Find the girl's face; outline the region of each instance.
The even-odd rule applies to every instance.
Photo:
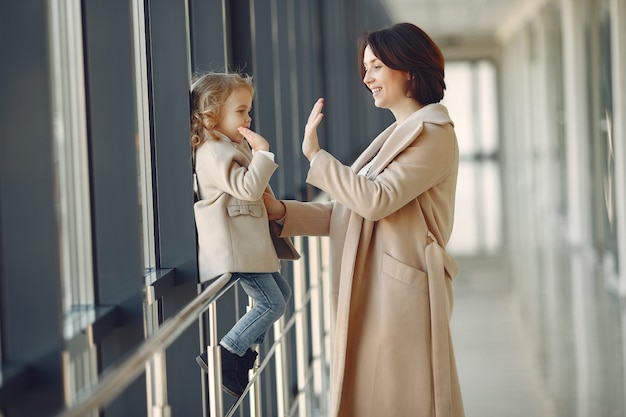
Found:
[[[408,72],[389,68],[379,59],[373,53],[369,45],[364,50],[363,62],[365,73],[363,81],[373,94],[374,102],[376,107],[389,109],[395,114],[399,107],[400,107],[409,100],[414,101],[407,96]]]
[[[241,143],[244,137],[238,132],[237,128],[242,127],[250,128],[251,118],[250,114],[252,103],[252,95],[247,89],[242,87],[234,90],[227,99],[220,113],[220,119],[214,129],[225,135],[234,142]]]

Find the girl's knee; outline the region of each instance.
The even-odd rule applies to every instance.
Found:
[[[292,295],[292,291],[290,287],[286,287],[284,290],[283,295],[285,303],[285,304],[290,300]]]
[[[278,299],[271,303],[270,308],[270,313],[274,318],[274,320],[276,320],[282,316],[286,311],[286,304],[285,300],[281,298],[279,301]]]
[[[280,302],[275,305],[275,310],[278,316],[279,317],[283,315],[286,311],[286,300],[284,299],[283,298]]]

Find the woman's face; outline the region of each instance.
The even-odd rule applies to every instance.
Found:
[[[252,104],[252,94],[245,88],[236,88],[230,95],[226,101],[220,113],[220,120],[215,127],[216,130],[225,135],[234,142],[240,142],[244,139],[237,129],[242,126],[248,128],[250,127],[251,121],[250,113]]]
[[[365,73],[363,81],[372,93],[375,106],[388,109],[395,113],[394,109],[406,102],[407,98],[408,72],[389,68],[379,59],[373,53],[369,45],[364,50],[363,62]]]

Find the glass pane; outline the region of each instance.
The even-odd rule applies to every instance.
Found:
[[[139,196],[139,207],[141,215],[144,264],[144,271],[146,275],[155,270],[156,266],[152,188],[152,162],[151,151],[149,110],[147,82],[146,34],[144,8],[144,2],[140,0],[134,0],[132,4],[133,22],[133,43],[136,113],[136,136]]]
[[[599,35],[596,39],[599,54],[598,71],[598,78],[592,82],[600,84],[595,87],[599,91],[600,97],[597,108],[593,109],[594,115],[598,125],[598,144],[597,148],[598,156],[595,160],[599,166],[597,170],[599,174],[597,189],[602,190],[596,198],[603,203],[598,205],[595,215],[594,224],[603,230],[596,230],[597,240],[597,248],[603,255],[605,263],[613,274],[613,280],[619,279],[617,222],[621,221],[624,217],[616,215],[617,208],[615,184],[616,184],[613,126],[613,83],[611,45],[611,26],[610,5],[608,0],[599,1],[600,8],[597,21]]]
[[[456,197],[454,227],[448,246],[448,250],[455,254],[471,254],[475,252],[477,248],[478,236],[478,223],[475,219],[476,214],[475,211],[477,195],[475,191],[475,167],[473,163],[465,162],[461,162],[459,168]]]
[[[496,152],[498,148],[497,115],[496,83],[495,70],[494,65],[488,61],[479,61],[476,66],[476,71],[479,99],[476,105],[479,107],[480,129],[480,148],[483,153],[488,154]]]
[[[467,110],[472,108],[471,67],[469,62],[454,62],[446,64],[445,71],[446,90],[444,99],[442,102],[448,109],[451,117],[455,124],[455,130],[458,138],[460,155],[472,154],[476,151],[472,132],[473,122],[472,120],[473,114]]]
[[[93,286],[92,242],[90,216],[90,201],[85,100],[85,88],[83,68],[82,32],[80,3],[63,0],[52,0],[49,7],[51,63],[53,112],[54,158],[56,173],[57,197],[57,210],[60,238],[60,256],[64,310],[67,314],[76,306],[94,303]]]
[[[494,64],[489,61],[463,61],[446,63],[446,96],[442,103],[447,107],[454,122],[459,144],[460,160],[456,200],[455,223],[448,249],[456,254],[468,255],[498,252],[502,243],[501,228],[501,188],[497,155],[499,144],[497,117],[496,74]]]
[[[502,201],[501,191],[500,170],[499,163],[492,160],[488,160],[479,166],[479,178],[477,186],[481,188],[479,195],[482,195],[482,203],[477,207],[482,216],[483,232],[481,244],[481,249],[487,253],[495,253],[500,249],[502,238],[502,215],[500,202]]]

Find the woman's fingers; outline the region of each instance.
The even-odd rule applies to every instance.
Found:
[[[316,101],[311,111],[307,122],[307,126],[310,125],[317,127],[318,126],[323,116],[321,112],[324,105],[324,98],[321,98]]]
[[[284,204],[269,193],[265,192],[262,197],[265,206],[267,211],[269,220],[274,220],[281,219],[285,214],[285,208]]]
[[[316,130],[323,117],[323,113],[321,113],[324,103],[324,98],[319,98],[312,109],[305,127],[304,136],[302,144],[302,152],[310,161],[315,156],[320,149],[319,142]]]

